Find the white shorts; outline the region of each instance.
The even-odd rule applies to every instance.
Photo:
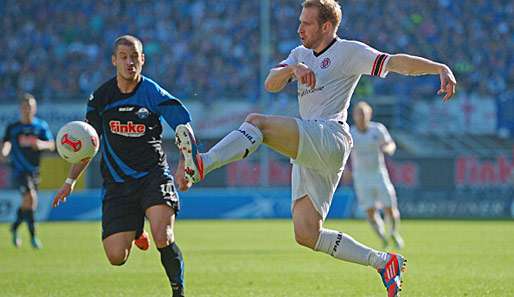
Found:
[[[318,211],[324,220],[327,216],[334,193],[338,185],[346,162],[352,147],[352,141],[350,133],[345,130],[343,125],[336,121],[320,120],[306,120],[296,119],[299,130],[299,145],[297,158],[290,161],[293,165],[292,172],[292,207],[296,200],[308,195],[317,211]]]
[[[397,208],[397,202],[396,193],[394,187],[388,178],[379,175],[365,178],[354,178],[354,186],[359,204],[360,207],[364,210],[372,208],[379,208],[383,207],[388,208]]]

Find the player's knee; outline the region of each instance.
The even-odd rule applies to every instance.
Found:
[[[255,113],[251,113],[246,117],[245,121],[253,125],[261,130],[265,127],[266,120],[266,116],[261,114]]]
[[[125,250],[115,250],[117,251],[112,250],[107,252],[107,257],[111,265],[116,266],[121,266],[125,264],[127,260],[128,256],[128,252]]]
[[[166,226],[161,228],[157,228],[154,230],[152,230],[152,233],[155,244],[157,248],[162,248],[167,246],[173,242],[174,240],[173,229],[172,231],[171,226]]]
[[[368,221],[372,222],[376,222],[375,221],[376,210],[372,208],[371,208],[367,210],[367,217]]]

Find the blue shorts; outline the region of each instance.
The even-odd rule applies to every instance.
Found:
[[[19,190],[22,195],[23,195],[31,191],[38,191],[40,180],[39,173],[36,172],[32,173],[27,172],[23,172],[21,173],[15,173],[13,176],[13,184],[15,188]]]

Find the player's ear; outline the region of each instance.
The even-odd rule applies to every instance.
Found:
[[[142,61],[142,65],[144,65],[145,61],[145,56],[143,52],[141,58]]]
[[[322,26],[322,30],[326,32],[331,31],[332,27],[332,24],[328,21],[326,21]]]
[[[115,54],[112,54],[111,57],[111,61],[113,66],[116,66],[116,58]]]

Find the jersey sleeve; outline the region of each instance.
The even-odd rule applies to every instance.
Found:
[[[380,145],[388,143],[393,142],[392,138],[389,133],[386,127],[382,124],[378,123],[377,126],[377,128],[380,133],[379,132],[380,138]]]
[[[357,75],[366,75],[375,76],[383,78],[387,76],[388,72],[385,69],[390,57],[390,55],[379,51],[363,43],[355,41],[356,42],[352,42],[350,50],[350,57],[348,65],[350,73]]]
[[[191,122],[191,117],[189,112],[179,99],[178,99],[162,88],[156,84],[152,98],[152,102],[151,106],[152,110],[161,116],[169,125],[173,130],[180,124],[186,124]]]
[[[50,141],[53,140],[53,136],[51,131],[47,122],[43,121],[42,122],[41,124],[42,128],[39,137],[39,139],[46,141]]]
[[[298,64],[298,51],[296,47],[295,49],[291,50],[291,51],[287,58],[279,63],[276,67],[284,67],[290,65]]]
[[[96,92],[94,92],[94,93],[90,95],[87,106],[86,117],[86,122],[90,124],[96,131],[99,136],[101,135],[102,129],[102,122],[100,114],[99,105],[96,96]]]

